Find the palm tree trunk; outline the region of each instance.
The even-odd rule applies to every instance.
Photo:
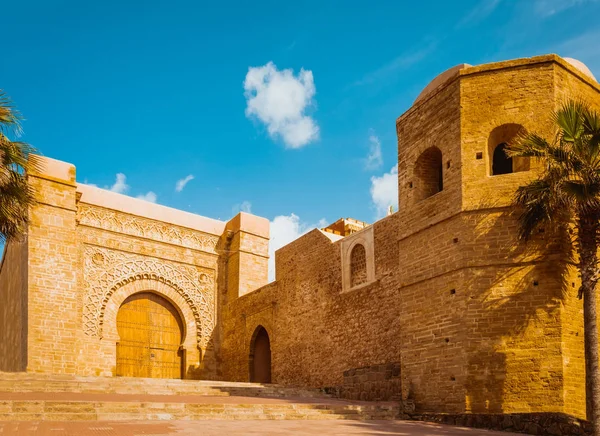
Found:
[[[583,296],[584,322],[585,359],[586,371],[586,410],[587,420],[593,422],[594,436],[600,436],[600,376],[598,342],[597,309],[596,286],[598,279],[597,273],[598,263],[598,234],[599,226],[598,217],[593,214],[580,215],[578,225],[579,247],[579,266],[581,277],[581,295]]]

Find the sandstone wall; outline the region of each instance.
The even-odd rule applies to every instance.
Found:
[[[581,302],[572,298],[578,286],[561,255],[566,235],[544,228],[526,245],[518,241],[518,212],[510,207],[516,188],[537,176],[539,162],[515,162],[515,168],[525,171],[493,176],[491,160],[496,142],[510,142],[509,134],[519,127],[553,137],[550,113],[566,95],[598,100],[598,87],[583,79],[579,73],[555,55],[466,68],[450,76],[397,120],[400,212],[374,224],[376,282],[345,294],[340,282],[342,241],[332,242],[315,230],[276,252],[277,282],[229,302],[224,311],[223,365],[225,378],[247,380],[251,337],[258,324],[265,326],[271,338],[274,382],[343,389],[343,374],[352,375],[353,392],[367,392],[368,369],[400,361],[402,399],[412,399],[418,410],[454,413],[565,412],[583,416],[583,380]],[[443,190],[423,200],[418,158],[434,146],[441,151]],[[364,380],[355,378],[359,369]]]
[[[260,324],[267,329],[271,342],[273,383],[315,387],[338,387],[343,384],[343,372],[354,368],[396,362],[400,359],[399,326],[397,321],[399,314],[396,267],[398,256],[396,242],[388,235],[396,232],[398,215],[393,215],[374,224],[375,281],[347,292],[342,291],[341,253],[340,242],[334,242],[317,229],[276,252],[277,281],[229,303],[225,310],[222,354],[224,379],[247,381],[249,373],[249,358],[252,334]]]
[[[459,83],[455,81],[427,98],[418,105],[411,108],[398,119],[396,125],[398,140],[398,167],[399,209],[404,215],[400,222],[400,235],[415,232],[428,225],[434,220],[439,220],[459,211],[461,205],[455,201],[461,194],[460,172],[461,164],[460,133],[460,90]],[[437,147],[442,153],[443,190],[435,195],[437,201],[419,201],[418,194],[422,187],[416,173],[418,169],[416,163],[420,155],[431,147]]]
[[[561,314],[562,336],[562,347],[564,374],[565,412],[585,419],[585,380],[583,376],[585,372],[583,312],[583,301],[577,298],[580,281],[576,270],[571,269],[565,279],[565,297],[563,301],[563,309]],[[555,90],[555,97],[557,107],[568,98],[580,99],[591,105],[596,111],[600,111],[600,86],[568,64],[562,64],[554,70]]]
[[[24,371],[27,364],[27,241],[13,241],[6,245],[0,269],[0,371]]]
[[[354,400],[369,401],[386,401],[393,400],[400,401],[402,397],[401,386],[401,366],[399,362],[390,362],[390,363],[368,366],[360,368],[354,368],[343,372],[343,383],[339,395],[342,398]]]
[[[76,198],[75,169],[71,164],[61,176],[50,174],[30,176],[31,183],[36,191],[39,203],[30,212],[30,223],[28,237],[28,254],[29,260],[28,283],[28,359],[27,370],[33,372],[76,373],[78,348],[77,343],[78,332],[81,331],[81,320],[78,316],[79,295],[77,283],[78,251],[76,239]]]
[[[496,68],[492,66],[471,69],[461,80],[461,113],[463,208],[470,212],[465,222],[465,236],[473,246],[464,262],[468,268],[464,285],[470,294],[465,315],[469,333],[465,348],[467,363],[465,370],[465,410],[476,413],[503,412],[551,412],[564,410],[560,315],[562,294],[561,267],[556,256],[561,245],[548,234],[541,234],[526,246],[518,241],[517,212],[509,208],[517,187],[526,183],[538,174],[539,162],[530,162],[531,170],[500,175],[491,175],[491,162],[494,147],[499,143],[513,141],[516,131],[505,126],[515,125],[550,138],[553,134],[550,112],[554,106],[554,71],[558,66],[549,58],[545,61],[530,63],[520,61],[502,63]]]
[[[91,201],[75,182],[74,166],[62,163],[49,173],[31,177],[41,202],[32,212],[28,246],[23,252],[10,247],[0,277],[8,306],[16,308],[14,321],[3,314],[2,322],[16,325],[27,316],[27,329],[3,331],[15,345],[27,338],[27,370],[113,376],[117,341],[116,314],[121,303],[131,294],[149,290],[163,295],[179,309],[185,328],[186,377],[248,381],[253,335],[261,325],[269,334],[272,357],[272,382],[290,385],[329,388],[355,398],[413,400],[418,412],[475,413],[485,415],[497,413],[563,412],[583,416],[585,410],[582,305],[575,297],[579,284],[574,271],[567,270],[561,252],[565,235],[544,228],[526,245],[518,241],[518,213],[510,205],[516,188],[536,176],[540,164],[528,162],[530,170],[495,176],[491,174],[493,147],[517,126],[552,137],[551,111],[568,96],[584,98],[600,108],[600,88],[555,55],[455,70],[397,120],[399,212],[341,240],[316,229],[276,252],[277,281],[267,285],[268,231],[266,220],[242,214],[210,233],[136,213],[128,213]],[[441,153],[442,191],[423,199],[423,173],[418,166],[419,157],[435,148]],[[368,239],[366,282],[352,288],[345,274],[353,242]],[[19,369],[25,360],[22,341],[20,351],[10,354],[5,367]],[[7,264],[17,270],[29,260],[27,275],[6,275]],[[425,161],[437,165],[433,153]]]
[[[76,183],[74,165],[43,158],[44,170],[29,177],[39,202],[31,211],[28,243],[20,253],[10,246],[1,280],[7,282],[6,309],[18,309],[20,295],[27,299],[20,310],[14,310],[12,319],[5,318],[12,328],[2,332],[12,338],[3,344],[15,344],[14,351],[6,354],[6,359],[17,360],[19,350],[17,332],[27,334],[27,371],[111,376],[116,374],[116,351],[119,338],[116,319],[120,306],[127,297],[139,292],[154,292],[169,300],[179,312],[184,331],[180,351],[183,355],[184,378],[218,379],[219,323],[217,289],[224,276],[236,282],[236,297],[248,289],[264,285],[267,281],[268,220],[240,212],[229,224],[189,214]],[[233,234],[235,245],[224,246],[224,232]],[[19,328],[19,317],[28,323],[26,328]],[[229,270],[225,258],[235,257]],[[11,363],[15,368],[23,370],[25,366]]]
[[[137,292],[150,291],[158,293],[172,302],[179,311],[185,327],[183,343],[186,352],[185,377],[190,378],[216,378],[215,346],[216,306],[215,295],[218,278],[218,256],[215,251],[219,238],[211,235],[80,202],[78,206],[79,224],[77,228],[77,236],[79,257],[77,265],[80,298],[78,302],[77,317],[80,321],[78,332],[82,352],[78,360],[78,374],[114,376],[116,359],[116,343],[119,339],[115,323],[116,313],[103,315],[104,302],[114,300],[116,310],[126,297]],[[110,314],[112,323],[107,319]],[[120,231],[111,230],[111,226]]]

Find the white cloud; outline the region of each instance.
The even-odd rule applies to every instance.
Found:
[[[240,206],[240,211],[248,213],[251,213],[251,209],[252,205],[249,201],[243,201]]]
[[[259,67],[250,67],[246,76],[244,83],[245,96],[247,100],[246,116],[256,118],[265,124],[271,137],[281,137],[287,148],[300,148],[319,138],[319,129],[315,121],[309,116],[305,114],[306,109],[315,104],[313,98],[316,91],[312,71],[301,69],[297,77],[291,69],[279,70],[271,61],[266,65]]]
[[[480,2],[473,8],[468,12],[456,26],[457,29],[465,26],[478,23],[482,21],[492,14],[500,4],[501,0],[480,0]]]
[[[379,138],[371,131],[369,138],[369,153],[365,161],[365,168],[368,170],[374,170],[379,168],[383,165],[383,161],[381,148],[381,144]]]
[[[113,192],[121,194],[125,194],[129,191],[130,187],[126,182],[127,178],[125,174],[121,173],[117,173],[115,183],[110,186],[104,186],[104,188]],[[157,199],[157,196],[154,192],[150,191],[145,194],[139,194],[136,198],[144,200],[150,202],[155,203]],[[88,184],[86,178],[85,182],[90,186],[98,187],[94,184]]]
[[[129,187],[126,183],[126,178],[125,174],[121,173],[117,173],[119,174],[116,174],[116,179],[115,183],[111,186],[106,188],[113,192],[119,193],[122,194],[126,193],[129,189]]]
[[[147,201],[152,203],[156,203],[157,197],[157,196],[154,192],[150,191],[145,194],[141,194],[136,197],[136,198]]]
[[[232,214],[235,215],[240,212],[252,213],[251,208],[252,210],[252,203],[246,200],[239,204],[235,204],[232,208]]]
[[[598,2],[600,0],[536,0],[534,6],[535,12],[539,15],[543,17],[548,17],[562,12],[573,7],[582,6],[586,4]]]
[[[313,224],[302,222],[298,216],[292,213],[292,214],[285,216],[286,215],[276,216],[270,223],[269,263],[268,267],[269,281],[275,280],[275,251],[293,241],[304,234],[318,227],[321,228],[327,225],[325,219],[321,219],[317,224]]]
[[[375,176],[371,177],[371,186],[370,190],[372,201],[376,209],[377,219],[381,218],[385,216],[390,205],[394,207],[394,211],[398,209],[398,165],[395,165],[388,173],[384,173],[382,176],[378,177]]]
[[[194,176],[190,174],[184,178],[177,181],[176,183],[175,190],[176,192],[180,192],[184,189],[188,182],[189,182],[194,179]]]

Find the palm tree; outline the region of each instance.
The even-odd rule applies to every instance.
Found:
[[[552,116],[557,130],[555,137],[550,141],[535,133],[523,133],[509,146],[508,155],[514,157],[526,157],[538,159],[543,165],[543,170],[537,179],[517,189],[515,203],[520,209],[520,238],[527,241],[539,225],[547,224],[556,229],[569,226],[573,231],[572,246],[577,256],[576,264],[581,280],[579,299],[583,298],[586,377],[586,411],[588,420],[593,421],[594,435],[600,436],[600,373],[599,369],[596,286],[599,278],[598,269],[598,250],[600,236],[600,115],[582,101],[567,101]]]
[[[39,169],[39,160],[31,153],[35,151],[31,146],[23,142],[11,141],[7,135],[18,137],[21,133],[20,115],[13,107],[9,99],[4,92],[0,89],[0,242],[8,241],[21,237],[25,233],[28,220],[28,208],[35,203],[33,188],[27,183],[26,172]]]

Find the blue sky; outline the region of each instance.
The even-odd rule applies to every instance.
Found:
[[[330,222],[342,216],[373,222],[394,196],[392,167],[396,164],[395,119],[407,109],[420,91],[436,74],[458,63],[476,64],[553,52],[582,60],[600,78],[600,1],[588,0],[477,0],[404,2],[313,1],[293,2],[106,1],[102,2],[20,0],[1,4],[2,27],[5,41],[0,59],[0,85],[24,114],[24,139],[38,148],[44,155],[76,164],[78,180],[156,201],[161,204],[220,219],[228,219],[240,208],[273,220],[281,243],[319,222]],[[187,177],[189,181],[177,192],[177,182]]]

